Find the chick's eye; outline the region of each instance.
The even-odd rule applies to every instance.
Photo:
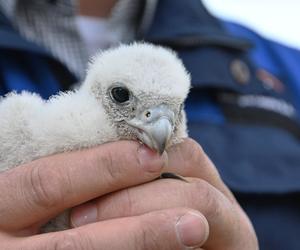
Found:
[[[123,87],[116,87],[111,90],[111,95],[114,100],[119,103],[123,103],[129,100],[130,95],[129,90]]]

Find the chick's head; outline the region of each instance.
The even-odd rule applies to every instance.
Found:
[[[111,123],[115,128],[119,139],[137,139],[153,149],[161,153],[169,146],[179,141],[181,138],[186,136],[186,126],[185,115],[183,109],[183,104],[188,94],[190,86],[190,77],[182,63],[178,58],[175,53],[168,49],[144,43],[136,43],[129,45],[123,45],[117,48],[111,49],[96,55],[91,62],[86,79],[82,87],[83,91],[89,91],[103,106],[108,116]]]

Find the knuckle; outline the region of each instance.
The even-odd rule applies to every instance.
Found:
[[[147,220],[146,222],[142,223],[139,224],[139,232],[135,235],[134,240],[134,248],[137,250],[143,250],[162,249],[167,249],[162,247],[160,242],[160,238],[158,234],[159,229],[155,227],[151,221]]]
[[[165,211],[156,211],[155,216],[155,220],[152,216],[143,217],[143,219],[138,222],[138,226],[139,230],[135,236],[134,245],[135,243],[134,249],[150,250],[155,249],[162,249],[169,250],[182,249],[182,245],[178,241],[175,234],[172,233],[172,230],[166,229],[166,225],[170,224],[170,220],[174,220],[171,215]]]
[[[106,178],[107,181],[111,181],[113,184],[115,181],[116,180],[121,179],[122,173],[121,164],[117,164],[117,163],[112,152],[109,149],[102,154],[100,156],[99,154],[96,160],[98,164],[97,165],[101,166],[101,174],[106,174],[105,178]]]
[[[203,149],[197,142],[192,139],[188,138],[185,142],[185,160],[190,163],[187,165],[192,166],[194,166],[199,164],[203,161],[203,157],[205,154]]]
[[[188,173],[195,173],[200,174],[201,177],[205,177],[206,180],[210,180],[216,183],[220,181],[220,176],[217,169],[206,154],[201,145],[192,139],[188,138],[186,141],[185,155],[186,167]]]
[[[139,201],[137,202],[136,198],[133,193],[130,188],[127,188],[112,195],[108,195],[108,203],[105,199],[98,202],[97,201],[98,219],[107,219],[107,216],[111,216],[115,215],[116,211],[118,211],[118,217],[123,217],[132,216],[138,213],[139,211]]]
[[[95,249],[89,241],[88,239],[84,239],[82,235],[75,231],[71,232],[63,232],[55,235],[53,240],[52,247],[51,246],[49,250],[93,250]]]
[[[33,167],[28,169],[27,180],[27,187],[28,187],[27,191],[30,198],[29,200],[35,204],[42,207],[49,208],[64,201],[64,194],[63,190],[66,190],[65,179],[58,173],[52,170],[48,167],[44,167],[41,165],[36,165]]]
[[[217,203],[216,194],[214,191],[214,188],[207,182],[205,180],[199,179],[194,183],[194,189],[196,189],[191,192],[192,194],[192,199],[199,202],[200,205],[204,203],[204,206],[202,205],[203,213],[207,218],[216,218],[216,217],[220,212],[220,207],[218,201]]]
[[[123,191],[125,192],[124,199],[125,199],[123,203],[122,204],[122,208],[123,212],[125,215],[129,215],[133,214],[134,210],[134,203],[132,195],[132,192],[128,188]]]
[[[199,151],[203,152],[203,149],[201,145],[193,139],[191,138],[186,138],[185,141],[186,144],[189,149],[191,148],[195,150],[201,150]]]

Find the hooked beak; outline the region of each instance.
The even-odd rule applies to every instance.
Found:
[[[166,105],[160,105],[142,111],[138,113],[136,117],[126,122],[138,130],[138,139],[148,146],[152,149],[156,151],[161,155],[164,151],[171,137],[174,127],[174,112],[169,109]]]

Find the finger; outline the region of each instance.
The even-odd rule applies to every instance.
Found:
[[[228,199],[232,203],[232,207],[235,212],[236,210],[236,215],[233,221],[238,222],[233,224],[237,226],[241,224],[239,231],[240,238],[243,239],[242,233],[244,232],[247,234],[245,238],[254,238],[252,242],[256,242],[255,237],[255,233],[252,225],[249,219],[245,213],[237,202],[235,198],[231,192],[223,182],[216,168],[209,158],[198,143],[188,137],[184,142],[171,147],[168,151],[169,165],[163,170],[165,171],[174,172],[180,175],[184,176],[197,177],[207,182],[223,193]],[[247,241],[251,243],[251,240]],[[243,246],[241,249],[245,248]],[[224,249],[224,246],[221,248]],[[236,221],[240,220],[240,222]]]
[[[181,143],[175,145],[168,150],[168,166],[163,170],[169,172],[174,172],[180,175],[188,177],[195,177],[200,178],[206,181],[212,185],[226,195],[232,202],[236,202],[236,201],[230,190],[229,190],[223,182],[216,168],[209,158],[198,143],[191,139],[187,138]]]
[[[83,202],[113,191],[146,182],[159,176],[161,170],[166,163],[166,155],[160,156],[139,143],[130,141],[119,141],[121,142],[108,143],[95,148],[78,152],[72,152],[50,156],[21,166],[0,174],[0,228],[10,229],[11,230],[23,228],[57,214],[65,209],[79,204]]]
[[[103,197],[89,203],[85,206],[80,206],[74,209],[71,216],[71,221],[74,226],[79,226],[88,223],[121,216],[129,216],[143,214],[152,211],[183,206],[191,208],[200,211],[206,218],[210,226],[211,235],[208,241],[209,247],[220,247],[220,244],[224,246],[230,246],[239,239],[235,236],[240,235],[238,231],[240,229],[239,225],[240,221],[237,219],[239,215],[238,211],[226,197],[224,194],[205,181],[194,178],[187,178],[189,182],[185,182],[169,179],[160,180],[117,192]]]
[[[209,232],[208,224],[203,215],[196,211],[180,208],[175,209],[158,211],[139,216],[110,220],[92,224],[75,229],[59,232],[39,235],[24,239],[19,239],[17,243],[14,241],[14,249],[22,249],[26,250],[37,249],[45,249],[49,250],[64,249],[70,249],[74,250],[85,249],[85,250],[104,249],[116,250],[121,249],[125,250],[138,249],[165,249],[167,250],[186,249],[186,247],[200,247],[204,243],[208,236]]]

